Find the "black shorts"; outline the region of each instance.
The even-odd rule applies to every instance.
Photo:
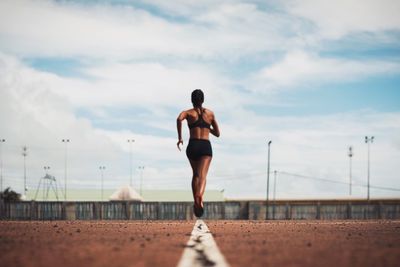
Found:
[[[203,156],[213,156],[211,144],[209,140],[201,139],[190,139],[188,145],[186,149],[186,153],[187,157],[191,160],[198,160]]]

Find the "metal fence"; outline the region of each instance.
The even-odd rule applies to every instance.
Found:
[[[228,220],[312,220],[349,219],[400,219],[400,199],[393,200],[351,201],[340,200],[332,201],[277,201],[266,205],[266,201],[241,201],[205,202],[205,210],[203,218],[215,220],[223,219]],[[0,200],[0,218],[4,220],[187,220],[194,219],[192,208],[193,203],[187,202],[34,202],[23,202],[5,203]]]

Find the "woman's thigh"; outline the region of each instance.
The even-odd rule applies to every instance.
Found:
[[[199,169],[200,163],[200,161],[197,161],[189,159],[189,160],[192,170],[194,176],[198,176],[200,172],[200,167]]]
[[[211,156],[204,156],[200,158],[198,167],[199,173],[200,176],[205,177],[206,177],[208,172],[209,168],[212,158]]]

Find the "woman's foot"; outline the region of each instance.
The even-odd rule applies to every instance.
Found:
[[[203,206],[204,208],[203,202],[201,197],[197,197],[199,198],[195,198],[195,202],[193,207],[194,209],[194,214],[197,216],[195,217],[200,217],[204,214],[204,210]]]
[[[204,208],[200,206],[193,205],[194,212],[195,216],[199,218],[203,216],[202,215],[204,214]]]

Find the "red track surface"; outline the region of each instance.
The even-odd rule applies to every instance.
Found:
[[[173,221],[155,221],[151,222],[131,221],[100,221],[14,222],[0,221],[0,266],[41,266],[45,267],[88,266],[176,266],[194,225],[194,221],[183,222]],[[280,221],[276,222],[252,221],[206,221],[221,251],[231,266],[324,266],[400,266],[400,221]]]
[[[0,266],[16,267],[21,266],[59,267],[102,266],[107,267],[130,266],[175,266],[179,260],[193,227],[194,222],[171,222],[165,221],[161,222],[119,221],[76,221],[70,222],[66,221],[48,222],[1,222],[0,223]]]
[[[231,267],[242,266],[321,266],[325,267],[366,266],[376,267],[381,266],[400,266],[400,221],[280,221],[276,222],[252,221],[237,221],[211,222],[207,223],[221,251],[225,256]]]

